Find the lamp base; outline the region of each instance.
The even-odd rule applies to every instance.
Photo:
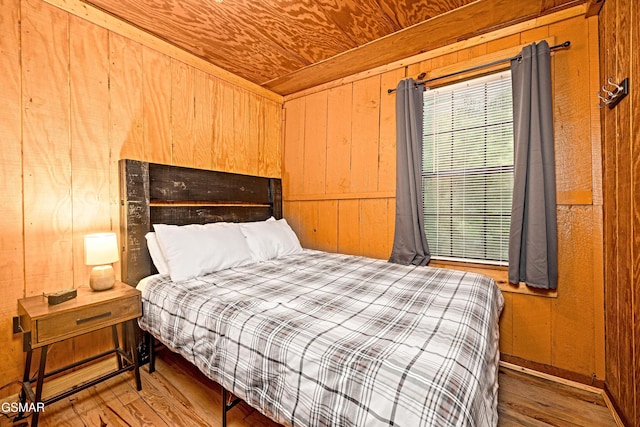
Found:
[[[113,287],[115,282],[115,274],[112,265],[104,265],[102,266],[97,266],[93,268],[90,275],[90,279],[89,283],[92,290],[97,291],[101,291],[109,289]]]

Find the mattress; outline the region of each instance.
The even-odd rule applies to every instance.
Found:
[[[171,282],[168,276],[155,275],[141,282],[144,315],[139,321],[141,327],[199,368],[203,373],[252,406],[279,423],[289,426],[497,426],[498,320],[503,304],[503,298],[493,279],[473,273],[427,267],[403,266],[369,258],[305,250],[303,253],[218,272],[184,282]]]

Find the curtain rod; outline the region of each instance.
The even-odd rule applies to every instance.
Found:
[[[522,57],[521,53],[517,55],[509,58],[502,59],[468,68],[463,70],[432,78],[431,79],[423,80],[416,82],[416,85],[422,85],[438,80],[473,71],[480,69],[489,67],[514,60],[520,60]],[[564,43],[550,47],[550,51],[567,48],[571,45],[570,41],[565,41]],[[386,91],[390,94],[397,90],[393,88]],[[422,73],[418,78],[423,75],[426,73]]]

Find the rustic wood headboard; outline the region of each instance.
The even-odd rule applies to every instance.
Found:
[[[282,217],[281,179],[269,178],[151,163],[125,159],[120,161],[121,227],[122,255],[121,259],[122,281],[132,286],[136,286],[139,280],[156,272],[147,248],[145,234],[152,230],[152,225],[157,223],[181,225],[217,222],[243,222],[264,220],[272,216],[278,219]]]

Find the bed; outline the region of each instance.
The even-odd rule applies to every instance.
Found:
[[[158,274],[150,258],[146,236],[154,223],[175,227],[189,224],[240,223],[207,225],[208,229],[241,228],[249,242],[252,238],[251,227],[271,227],[282,223],[280,180],[123,160],[121,164],[124,239],[123,278],[142,291],[144,313],[139,326],[170,349],[178,353],[226,390],[282,425],[301,426],[335,425],[340,426],[482,426],[497,425],[498,319],[504,301],[494,281],[484,276],[451,270],[399,265],[374,259],[302,249],[290,250],[286,255],[244,262],[206,274],[175,281],[167,274]]]

